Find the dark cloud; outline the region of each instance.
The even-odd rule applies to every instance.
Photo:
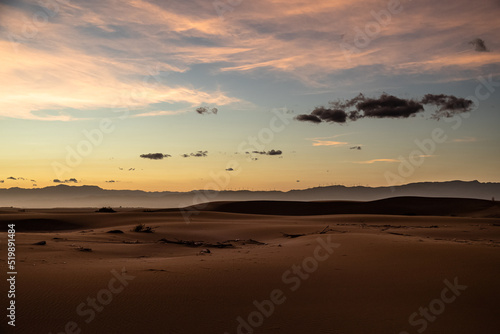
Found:
[[[350,147],[351,150],[355,149],[356,150],[360,150],[363,148],[360,146],[354,146]]]
[[[436,106],[440,108],[433,114],[432,118],[437,119],[452,117],[456,114],[467,112],[471,110],[473,106],[473,101],[462,98],[458,98],[454,96],[450,95],[438,94],[439,95],[431,94],[426,94],[422,100],[421,100],[423,104],[428,104]]]
[[[11,176],[6,179],[8,180],[12,180],[23,181],[27,181],[36,182],[36,180],[30,180],[26,178],[22,177],[16,177],[18,178],[14,177]]]
[[[4,183],[4,180],[0,180],[0,183]]]
[[[217,114],[218,110],[217,108],[210,108],[204,106],[196,108],[196,112],[199,114]]]
[[[190,155],[194,157],[206,157],[208,153],[208,151],[199,151],[195,153],[191,153]]]
[[[481,38],[477,38],[473,40],[468,43],[473,46],[474,46],[475,51],[480,52],[489,52],[489,50],[486,46],[484,40],[481,39]]]
[[[347,109],[351,108],[357,104],[361,102],[366,101],[366,97],[361,93],[359,95],[349,100],[342,101],[342,100],[331,101],[330,104],[333,108],[342,109]]]
[[[315,123],[321,123],[322,121],[320,118],[314,115],[310,114],[301,114],[295,117],[295,119],[299,121],[307,121]]]
[[[206,157],[208,155],[208,151],[196,151],[198,152],[187,154],[182,154],[181,156],[185,158],[192,157]]]
[[[282,151],[280,150],[273,150],[273,149],[269,151],[268,150],[267,155],[282,155]]]
[[[383,94],[377,99],[368,98],[355,104],[358,111],[363,111],[364,113],[363,117],[386,118],[407,118],[414,115],[419,112],[424,110],[423,105],[415,101],[411,100],[401,99],[391,95]]]
[[[311,113],[311,115],[315,116],[324,121],[329,122],[341,123],[345,123],[347,119],[347,114],[344,110],[336,109],[331,109],[323,107],[316,107]]]
[[[263,155],[270,155],[272,156],[277,155],[281,155],[282,153],[282,151],[280,150],[276,150],[272,149],[272,150],[265,152],[267,151],[252,151],[252,153]]]
[[[78,183],[78,182],[75,178],[71,178],[66,180],[54,179],[53,182],[56,183]]]
[[[234,171],[234,169],[232,168],[228,168],[224,170],[228,171]]]
[[[368,98],[361,94],[349,100],[342,101],[340,100],[330,102],[330,107],[318,106],[309,114],[304,114],[298,115],[295,119],[299,121],[318,123],[325,122],[343,124],[349,121],[356,121],[362,118],[407,118],[412,117],[424,111],[424,105],[434,105],[439,107],[439,110],[434,113],[430,118],[437,119],[445,117],[451,117],[455,114],[470,111],[473,105],[472,101],[450,95],[439,94],[441,95],[428,94],[421,100],[399,98],[395,96],[384,93],[377,98]]]
[[[149,153],[147,154],[141,154],[140,157],[145,159],[158,160],[162,160],[163,158],[167,158],[172,156],[168,154],[158,153]]]
[[[112,180],[108,180],[104,182],[109,183],[115,183],[120,181]]]

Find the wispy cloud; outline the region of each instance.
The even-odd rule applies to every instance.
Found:
[[[340,137],[345,136],[352,134],[353,133],[342,133],[344,134],[339,134],[331,136],[321,137],[309,138],[305,138],[308,140],[313,141],[312,146],[342,146],[347,145],[350,143],[342,141],[332,140],[330,139],[335,139]]]
[[[26,24],[41,7],[0,4],[0,18],[3,28],[0,32],[0,75],[7,84],[0,87],[0,116],[32,119],[67,120],[86,117],[86,111],[104,108],[133,108],[137,114],[152,116],[170,114],[166,110],[155,111],[153,105],[164,102],[187,104],[191,109],[204,104],[220,106],[236,105],[245,101],[225,90],[209,89],[197,82],[179,83],[168,73],[187,73],[199,64],[210,64],[213,77],[224,72],[265,71],[271,75],[291,78],[313,87],[329,87],[343,84],[338,75],[371,67],[373,75],[421,75],[432,81],[436,79],[451,80],[470,76],[477,69],[500,62],[496,25],[498,4],[495,0],[485,0],[470,10],[470,1],[456,0],[452,9],[447,3],[424,0],[417,6],[405,6],[401,13],[393,16],[389,27],[384,29],[365,47],[353,53],[349,62],[340,46],[341,42],[353,45],[356,32],[374,19],[370,13],[384,9],[379,1],[350,1],[264,0],[245,2],[220,19],[213,7],[212,1],[196,0],[185,2],[156,2],[141,0],[57,1],[59,8],[55,15],[39,26],[35,37],[25,37]],[[486,51],[486,40],[491,52],[459,53],[474,36],[482,36],[474,41],[475,50]],[[366,80],[364,76],[345,75],[347,81],[354,83]],[[68,113],[68,109],[78,109],[77,115]],[[442,13],[446,13],[447,20],[442,20]]]
[[[396,159],[371,159],[373,160],[361,161],[353,161],[353,163],[364,164],[372,164],[378,162],[382,162],[391,163],[400,162],[400,160]]]
[[[349,144],[346,142],[333,141],[321,140],[314,140],[314,143],[313,141],[312,146],[343,146]]]
[[[10,35],[0,37],[0,59],[4,64],[0,73],[10,84],[0,87],[0,116],[49,120],[68,120],[85,117],[85,111],[103,108],[132,108],[138,113],[150,113],[152,105],[163,102],[174,103],[187,103],[193,107],[205,103],[221,106],[237,102],[238,98],[228,97],[223,91],[209,91],[193,86],[181,86],[167,79],[168,73],[183,72],[188,69],[187,65],[163,55],[169,46],[151,35],[168,28],[178,31],[193,29],[204,29],[208,26],[199,20],[191,20],[186,16],[163,9],[143,1],[116,2],[108,1],[102,6],[95,7],[91,2],[58,2],[59,9],[56,17],[48,21],[34,38],[23,38],[23,22],[31,22],[30,7],[16,7],[0,4],[2,24],[7,28],[1,31]],[[21,36],[16,44],[9,40],[8,36]],[[69,109],[81,110],[79,115],[68,114]],[[145,19],[138,21],[137,16]]]

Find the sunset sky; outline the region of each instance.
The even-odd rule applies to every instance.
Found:
[[[108,189],[138,189],[152,191],[184,191],[207,188],[218,189],[285,190],[335,184],[377,186],[425,181],[466,180],[500,182],[500,108],[500,3],[496,0],[470,1],[462,0],[444,1],[416,0],[397,1],[213,0],[174,1],[88,0],[0,1],[0,155],[0,188],[53,186],[62,183],[70,185],[96,185]],[[417,142],[428,144],[424,150]]]

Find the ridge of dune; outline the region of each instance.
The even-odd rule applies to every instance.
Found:
[[[184,208],[184,210],[192,210],[252,214],[298,216],[341,214],[370,214],[403,215],[448,216],[475,216],[494,217],[500,213],[500,203],[479,199],[451,198],[412,197],[406,196],[404,197],[395,197],[372,201],[316,201],[312,202],[292,201],[235,201],[211,202]]]

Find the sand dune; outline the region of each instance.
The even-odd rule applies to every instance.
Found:
[[[441,199],[435,206],[427,205],[424,198],[397,198],[383,201],[306,203],[266,202],[212,203],[186,221],[179,210],[154,212],[135,209],[123,209],[116,213],[96,213],[94,209],[3,210],[0,216],[0,226],[15,221],[17,229],[18,284],[17,289],[18,317],[15,331],[2,324],[3,333],[66,333],[65,327],[79,329],[84,333],[219,333],[416,333],[426,325],[424,333],[497,333],[500,291],[498,284],[500,277],[500,219],[478,217],[494,214],[499,207],[487,201]],[[380,212],[348,214],[339,211],[347,202],[352,204],[348,211],[357,207],[369,211],[379,205]],[[442,302],[442,291],[455,281],[466,287],[455,295],[448,289],[444,296],[453,302]],[[201,242],[199,247],[164,243],[161,239]],[[154,233],[131,232],[138,223],[153,227]],[[420,308],[434,309],[444,307],[429,315],[432,321],[418,314]],[[273,292],[281,291],[281,303],[271,303]],[[396,207],[405,215],[379,213]],[[318,214],[323,210],[334,210],[336,214]],[[219,248],[217,243],[229,244],[233,247]],[[0,252],[6,253],[6,245],[1,242]],[[96,299],[96,310],[87,302]],[[259,214],[243,213],[251,208]],[[325,245],[335,244],[329,253]],[[124,233],[107,233],[111,230],[120,230]],[[34,245],[40,241],[46,241],[46,245]],[[125,285],[121,285],[116,277],[121,277]],[[301,267],[300,275],[293,270]],[[413,322],[408,321],[416,311]],[[293,238],[285,235],[303,235]]]
[[[252,214],[279,215],[305,215],[348,214],[371,214],[402,215],[465,216],[500,217],[500,203],[485,200],[475,199],[440,198],[414,197],[396,197],[386,199],[366,202],[354,201],[332,201],[310,202],[284,201],[254,201],[232,202],[213,202],[190,207],[186,210],[195,210]]]

